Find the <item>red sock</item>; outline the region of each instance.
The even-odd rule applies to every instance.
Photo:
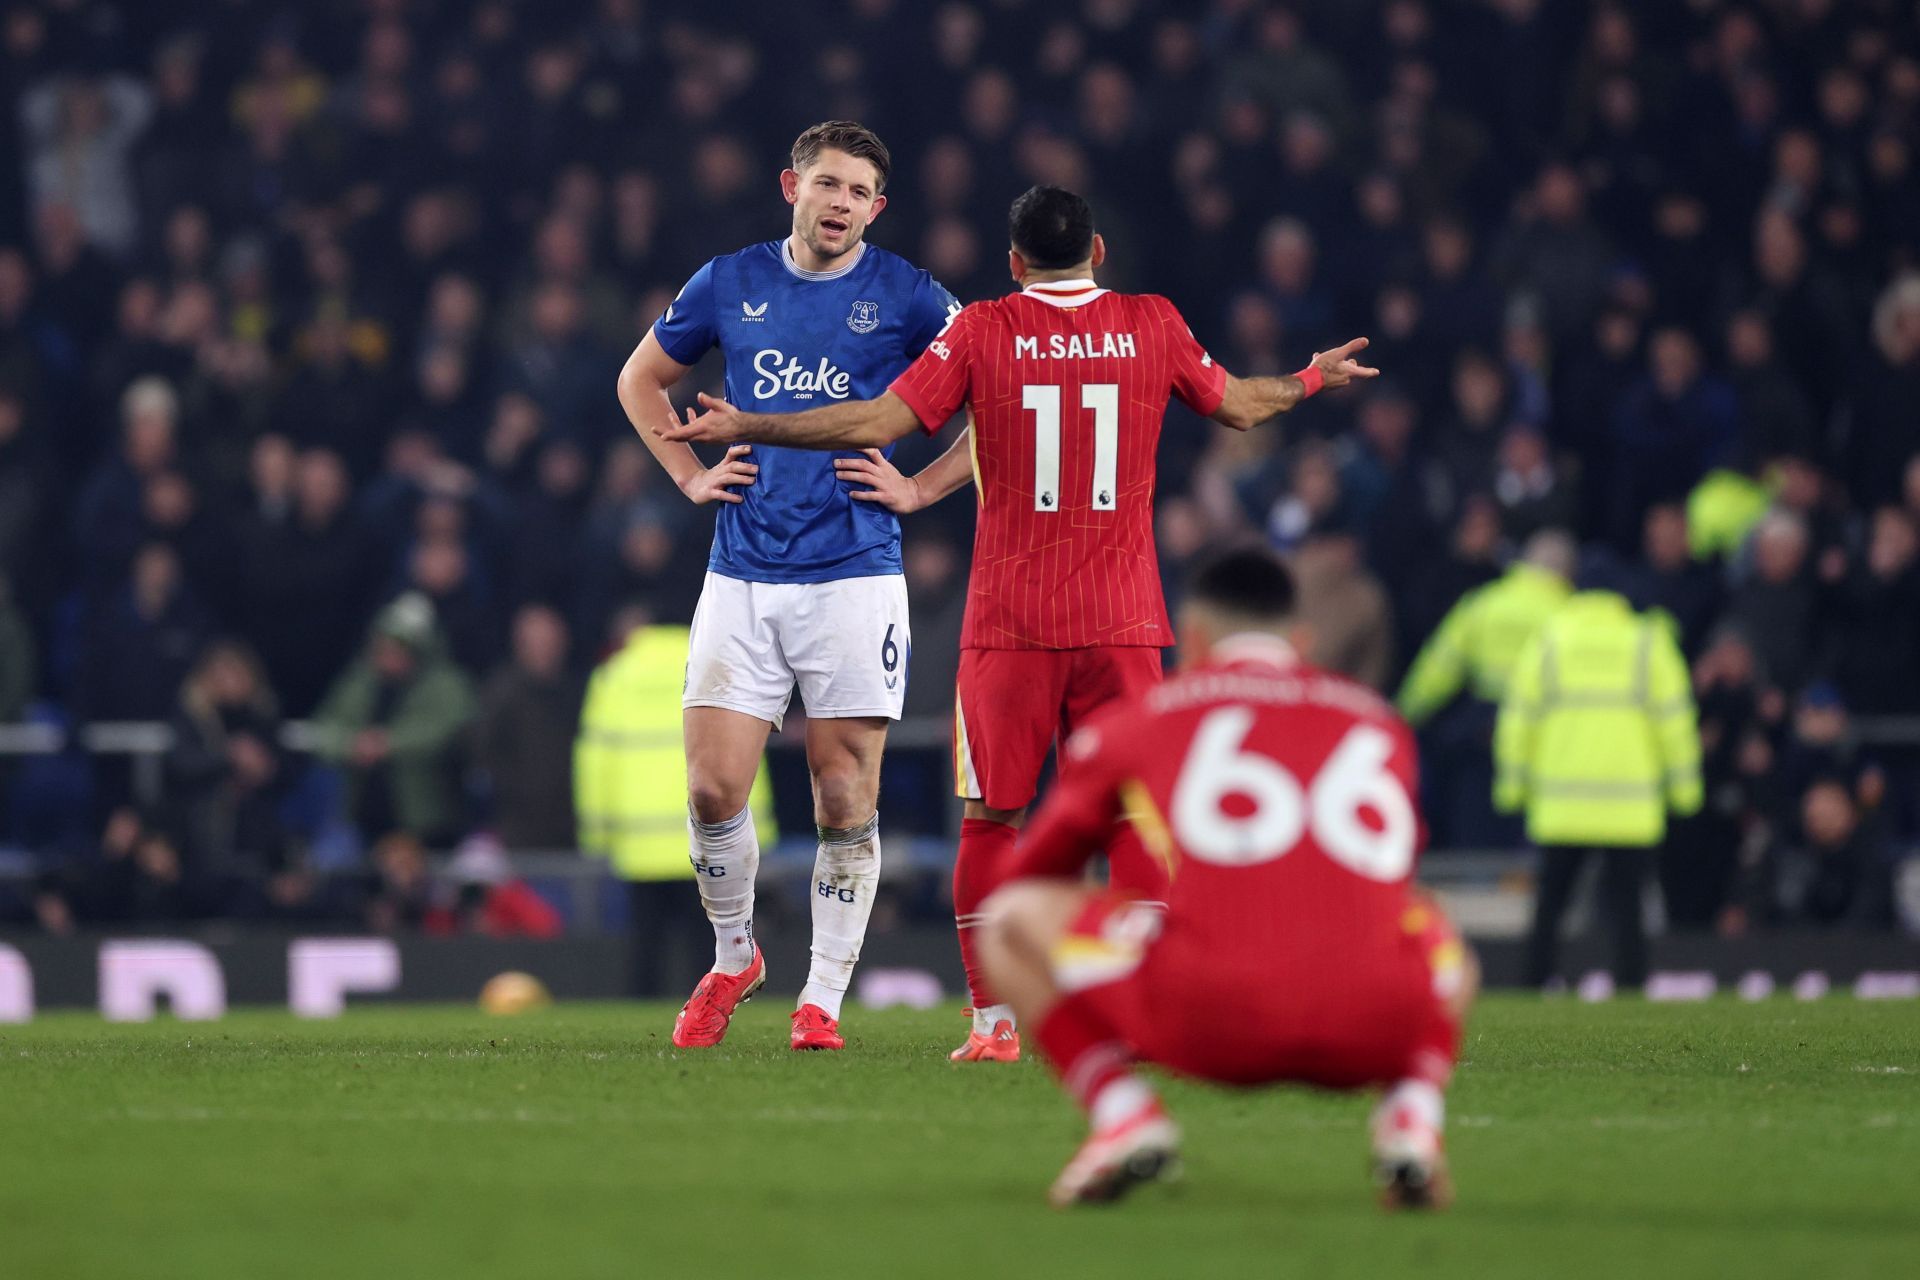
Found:
[[[1443,1090],[1447,1087],[1458,1057],[1462,1032],[1460,1021],[1444,1003],[1436,1001],[1436,1005],[1411,1054],[1404,1078],[1422,1081]]]
[[[1091,1111],[1093,1102],[1107,1086],[1130,1075],[1133,1056],[1122,1040],[1079,998],[1071,994],[1062,997],[1041,1021],[1033,1036],[1068,1091],[1083,1108]]]
[[[1165,902],[1170,889],[1168,870],[1164,862],[1149,850],[1131,823],[1123,821],[1115,825],[1107,841],[1108,879],[1112,888],[1137,894],[1151,901]]]
[[[953,893],[960,950],[974,1007],[983,1008],[996,1003],[989,991],[979,957],[980,906],[1000,883],[1010,862],[1018,831],[1013,826],[986,819],[964,818],[954,870]]]

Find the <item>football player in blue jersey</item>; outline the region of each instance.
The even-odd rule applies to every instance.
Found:
[[[878,137],[854,122],[813,125],[797,138],[780,186],[792,212],[791,235],[714,259],[699,269],[641,341],[618,378],[619,401],[643,441],[693,503],[724,502],[693,627],[683,706],[693,860],[702,901],[716,934],[716,961],[677,1017],[672,1040],[682,1048],[720,1044],[735,1008],[765,982],[765,964],[753,939],[752,916],[759,850],[747,803],[769,732],[779,726],[796,683],[807,715],[807,745],[819,838],[814,877],[812,963],[793,1018],[794,1049],[840,1049],[840,1007],[861,947],[878,879],[877,793],[887,723],[901,716],[911,644],[897,517],[870,489],[859,502],[827,452],[739,445],[710,468],[685,444],[664,442],[655,432],[675,419],[667,390],[716,345],[724,352],[727,401],[767,412],[789,412],[843,400],[875,399],[933,341],[960,304],[926,272],[865,240],[866,227],[885,209],[890,156]],[[911,482],[923,506],[967,483],[971,470],[964,439]],[[899,478],[877,453],[856,474]]]

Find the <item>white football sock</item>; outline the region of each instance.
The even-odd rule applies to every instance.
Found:
[[[817,850],[812,901],[813,933],[809,976],[796,1005],[815,1004],[836,1020],[856,965],[873,905],[880,865],[877,813],[860,825],[847,828],[818,828],[820,840]]]
[[[703,823],[689,815],[693,862],[702,903],[716,933],[715,971],[737,975],[751,966],[755,949],[752,922],[759,854],[757,834],[749,807],[719,823]]]
[[[1445,1110],[1444,1096],[1439,1088],[1429,1082],[1408,1078],[1396,1084],[1380,1103],[1380,1115],[1388,1116],[1403,1108],[1409,1111],[1417,1121],[1438,1132],[1443,1129]]]
[[[1103,1087],[1093,1100],[1090,1109],[1090,1124],[1096,1132],[1104,1131],[1124,1122],[1157,1102],[1157,1096],[1149,1085],[1137,1076],[1128,1073],[1117,1078]]]
[[[1010,1004],[1001,1003],[983,1007],[976,1007],[973,1012],[973,1031],[983,1037],[991,1035],[997,1023],[1005,1021],[1017,1027],[1017,1020]]]

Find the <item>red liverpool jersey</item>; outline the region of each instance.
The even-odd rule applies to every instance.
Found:
[[[1219,409],[1227,375],[1198,344],[1174,306],[1164,297],[1109,292],[1085,280],[1034,285],[1021,293],[968,306],[889,389],[908,404],[929,432],[936,431],[965,404],[973,411],[975,475],[980,504],[962,646],[991,649],[1067,649],[1100,646],[1166,646],[1173,643],[1155,553],[1153,522],[1156,449],[1168,398],[1175,395],[1203,416]]]
[[[1425,834],[1416,806],[1416,761],[1413,735],[1388,704],[1364,686],[1297,662],[1278,639],[1241,636],[1220,646],[1214,664],[1173,678],[1140,700],[1105,710],[1067,744],[1072,763],[1021,838],[1013,876],[1065,876],[1077,873],[1123,812],[1172,870],[1164,940],[1201,948],[1220,972],[1246,976],[1283,963],[1299,974],[1335,968],[1348,958],[1400,946],[1410,878]]]

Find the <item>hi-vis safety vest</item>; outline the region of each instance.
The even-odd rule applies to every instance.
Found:
[[[633,631],[624,647],[605,661],[590,677],[574,751],[576,825],[582,852],[609,858],[617,875],[633,881],[691,878],[681,698],[689,652],[689,631],[686,627],[652,626]],[[763,845],[773,840],[770,784],[763,762],[749,801]]]
[[[1542,624],[1567,601],[1571,589],[1560,576],[1524,562],[1513,565],[1501,578],[1467,593],[1453,607],[1414,660],[1395,701],[1404,717],[1418,729],[1457,697],[1464,684],[1482,702],[1497,703],[1503,695],[1515,661]]]
[[[1664,839],[1667,810],[1683,816],[1697,811],[1702,803],[1699,735],[1688,670],[1667,626],[1635,614],[1625,599],[1610,592],[1582,592],[1571,597],[1545,624],[1517,661],[1500,709],[1495,736],[1495,807],[1506,813],[1525,809],[1529,838],[1541,845],[1647,847]]]

